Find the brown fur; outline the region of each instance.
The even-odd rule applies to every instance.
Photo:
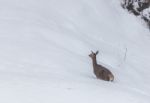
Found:
[[[92,58],[93,66],[94,73],[98,79],[101,79],[107,81],[114,81],[114,77],[112,73],[106,68],[101,65],[97,64],[96,55],[98,54],[98,50],[96,53],[92,52],[89,56]]]

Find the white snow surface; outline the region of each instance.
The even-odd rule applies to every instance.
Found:
[[[150,31],[144,26],[140,20],[122,9],[120,5],[120,0],[42,0],[0,0],[0,103],[150,103]],[[115,77],[115,82],[108,82],[96,79],[96,78],[93,72],[92,63],[91,59],[88,56],[91,50],[100,52],[97,58],[99,64],[102,64],[111,70]]]

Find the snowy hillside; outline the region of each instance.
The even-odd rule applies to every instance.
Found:
[[[121,8],[120,4],[120,0],[109,0],[109,2],[105,0],[30,0],[0,0],[0,92],[0,103],[111,103],[150,103],[150,62],[150,34],[149,30],[143,26],[141,21]],[[115,82],[107,82],[97,79],[93,73],[93,70],[91,60],[88,56],[91,50],[95,51],[99,49],[98,62],[109,68],[115,76]],[[126,59],[125,54],[127,48]]]

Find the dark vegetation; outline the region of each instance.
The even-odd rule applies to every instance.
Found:
[[[150,29],[150,0],[122,0],[122,3],[121,4],[123,8],[128,10],[129,12],[135,14],[133,15],[139,16],[146,22]]]

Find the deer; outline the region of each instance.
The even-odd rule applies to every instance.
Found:
[[[105,67],[101,65],[97,64],[97,60],[96,57],[99,52],[100,51],[96,51],[95,54],[92,50],[90,55],[89,53],[89,56],[92,60],[93,67],[93,71],[97,78],[98,79],[104,80],[105,81],[109,81],[113,82],[114,81],[114,77],[110,70],[109,70]]]

